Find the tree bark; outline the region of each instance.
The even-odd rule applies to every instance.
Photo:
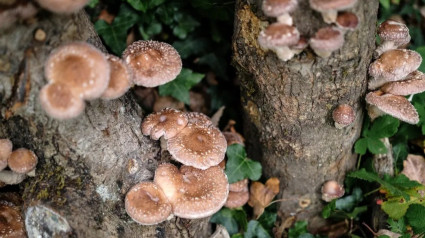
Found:
[[[299,219],[309,219],[313,228],[321,224],[317,216],[323,204],[320,200],[320,188],[325,180],[336,180],[342,182],[346,172],[354,167],[356,158],[352,150],[353,145],[360,133],[363,117],[364,97],[367,79],[367,68],[371,60],[372,52],[375,47],[375,28],[377,17],[378,1],[360,0],[352,10],[360,18],[360,25],[355,31],[346,33],[344,46],[325,60],[317,56],[309,49],[305,50],[302,54],[287,62],[280,61],[273,52],[264,52],[257,43],[258,34],[268,22],[276,21],[263,15],[260,0],[237,0],[236,7],[235,32],[233,40],[234,60],[241,86],[242,102],[246,119],[244,128],[247,139],[248,153],[255,159],[261,160],[265,177],[279,177],[281,184],[280,198],[285,200],[280,203],[280,210],[287,216],[295,216]],[[326,26],[319,13],[310,8],[307,0],[301,0],[298,8],[293,14],[294,24],[303,36],[311,37],[320,28]],[[339,104],[350,104],[357,114],[354,124],[341,130],[335,128],[332,118],[332,110]],[[312,202],[306,209],[301,208],[298,203],[306,198]]]
[[[76,119],[61,121],[49,118],[41,108],[38,102],[39,89],[46,84],[43,72],[43,64],[50,52],[61,44],[73,41],[87,41],[105,51],[88,18],[83,12],[69,16],[60,16],[42,12],[38,16],[25,24],[16,24],[9,29],[0,31],[0,93],[1,113],[0,138],[11,138],[15,148],[23,147],[33,150],[39,158],[35,177],[27,179],[21,187],[24,191],[24,214],[28,237],[206,237],[209,229],[208,219],[190,220],[175,218],[158,225],[142,226],[133,221],[126,213],[124,207],[124,197],[129,188],[140,181],[152,180],[159,159],[163,157],[158,142],[153,141],[142,135],[140,129],[143,113],[130,93],[117,100],[108,101],[98,100],[87,102],[85,112]],[[35,42],[33,35],[36,29],[42,29],[48,34],[44,42]],[[131,164],[137,172],[131,175],[128,168]]]

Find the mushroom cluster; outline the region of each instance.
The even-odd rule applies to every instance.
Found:
[[[58,48],[52,52],[45,63],[45,76],[49,83],[41,89],[39,98],[41,105],[48,115],[57,119],[70,119],[78,116],[84,111],[85,105],[85,100],[93,100],[99,98],[107,100],[115,99],[124,95],[133,84],[140,85],[147,87],[154,87],[168,82],[177,77],[182,67],[182,63],[180,57],[175,49],[170,45],[166,43],[154,41],[137,41],[127,47],[123,54],[123,60],[113,55],[106,55],[90,44],[83,42],[75,42],[64,45]]]
[[[422,72],[417,71],[422,61],[420,54],[414,51],[398,48],[408,43],[410,40],[409,30],[404,24],[395,22],[391,20],[387,20],[379,26],[378,33],[383,43],[378,47],[376,53],[379,57],[369,66],[369,74],[373,79],[369,81],[368,88],[375,91],[369,92],[366,96],[366,101],[368,104],[368,114],[372,120],[384,114],[388,114],[398,119],[411,124],[417,124],[419,121],[419,117],[415,108],[405,96],[411,95],[425,91],[425,76]]]
[[[12,150],[13,146],[12,142],[8,139],[0,139],[0,183],[7,184],[17,184],[21,182],[28,176],[35,176],[35,168],[37,164],[38,159],[34,152],[30,150],[23,148]],[[11,170],[5,170],[7,166]]]
[[[326,58],[330,56],[332,52],[341,48],[344,42],[344,34],[348,31],[352,31],[356,29],[359,23],[358,17],[353,12],[338,12],[346,9],[351,8],[356,4],[357,0],[310,0],[310,4],[311,8],[322,13],[324,21],[329,24],[333,23],[336,25],[326,27],[319,29],[309,41],[305,38],[301,36],[297,28],[293,26],[293,19],[289,14],[295,10],[298,4],[298,0],[263,0],[262,8],[265,15],[271,17],[277,18],[277,22],[272,23],[259,33],[258,42],[261,47],[266,50],[270,50],[276,53],[277,57],[283,61],[290,60],[293,56],[302,52],[309,44],[316,54],[322,58]]]

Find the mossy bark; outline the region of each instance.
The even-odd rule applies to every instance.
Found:
[[[208,219],[190,220],[175,218],[158,225],[142,226],[133,221],[124,211],[124,197],[129,188],[140,181],[152,180],[161,152],[158,142],[154,142],[141,134],[140,128],[143,112],[130,93],[117,100],[108,101],[96,100],[88,102],[83,114],[75,119],[62,121],[49,118],[42,109],[38,101],[39,90],[48,82],[44,79],[43,64],[50,52],[59,45],[73,41],[86,41],[91,43],[105,51],[88,18],[83,12],[69,16],[60,16],[41,11],[36,18],[24,23],[17,23],[13,26],[0,32],[0,101],[1,109],[0,138],[11,138],[15,148],[24,147],[34,151],[39,159],[35,177],[26,179],[21,187],[23,191],[24,201],[24,215],[27,219],[27,231],[30,237],[100,237],[206,237],[208,232]],[[47,37],[43,42],[35,41],[33,35],[37,28],[46,31]],[[127,167],[131,158],[139,165],[136,174],[129,174]]]
[[[360,25],[355,31],[346,33],[344,47],[334,52],[327,60],[317,56],[309,49],[287,62],[280,61],[273,52],[261,49],[257,42],[258,33],[269,23],[276,20],[265,17],[261,9],[261,0],[237,0],[236,7],[235,32],[233,40],[234,62],[237,68],[241,86],[242,100],[246,120],[244,129],[247,140],[247,148],[251,157],[261,161],[265,177],[277,176],[281,183],[279,199],[285,199],[280,204],[280,209],[285,216],[295,216],[299,219],[309,219],[312,227],[321,225],[317,216],[323,204],[320,200],[320,187],[325,180],[337,180],[342,182],[347,171],[354,168],[356,158],[352,148],[360,133],[363,117],[364,101],[367,79],[367,70],[375,45],[375,36],[378,1],[360,0],[352,10],[360,18]],[[314,11],[309,7],[308,0],[301,0],[298,8],[293,14],[294,24],[299,30],[301,34],[309,38],[320,28],[326,26],[319,13]],[[333,109],[339,104],[350,104],[354,109],[357,116],[353,124],[343,129],[336,129],[331,115]],[[299,202],[304,199],[312,201],[307,208],[300,207]]]

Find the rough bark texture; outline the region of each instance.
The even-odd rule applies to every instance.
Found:
[[[49,118],[42,110],[38,101],[38,94],[41,87],[46,84],[43,74],[43,63],[50,52],[59,45],[72,41],[87,41],[101,48],[101,43],[86,15],[81,13],[70,16],[57,16],[42,11],[35,20],[25,24],[16,24],[7,30],[0,31],[0,91],[1,113],[0,138],[11,138],[15,148],[24,147],[35,151],[39,159],[35,178],[28,178],[21,187],[24,191],[24,212],[28,234],[33,237],[206,237],[208,230],[208,219],[190,220],[175,218],[156,226],[141,226],[132,221],[124,209],[124,196],[130,187],[142,180],[152,180],[161,152],[158,142],[153,142],[141,134],[140,127],[142,112],[130,93],[118,100],[108,101],[95,100],[87,103],[84,114],[73,120],[60,121]],[[47,40],[41,43],[34,40],[33,34],[39,27],[47,33]],[[130,175],[127,168],[130,160],[138,164],[137,173]]]
[[[320,187],[324,181],[334,179],[342,182],[346,171],[354,167],[356,158],[352,151],[352,147],[359,135],[363,118],[364,96],[366,88],[367,68],[371,60],[372,51],[375,47],[375,29],[378,5],[378,1],[360,0],[353,10],[360,19],[360,25],[358,29],[345,35],[345,42],[343,48],[335,52],[327,59],[319,58],[309,49],[288,62],[279,61],[274,52],[266,52],[259,47],[257,40],[259,32],[268,23],[276,20],[264,16],[261,10],[261,0],[238,0],[236,6],[235,32],[233,42],[234,58],[241,84],[242,102],[246,116],[245,133],[248,139],[247,148],[252,157],[262,162],[264,175],[268,177],[275,176],[279,178],[281,183],[281,193],[279,198],[287,199],[279,206],[286,217],[296,215],[298,219],[310,219],[310,225],[317,226],[320,221],[312,219],[321,210]],[[311,37],[319,28],[326,26],[320,14],[309,8],[308,0],[302,0],[293,16],[295,25],[303,36]],[[331,113],[338,104],[349,104],[354,108],[357,115],[355,122],[349,127],[339,130],[335,128]],[[301,199],[310,199],[312,204],[303,210],[298,204]]]

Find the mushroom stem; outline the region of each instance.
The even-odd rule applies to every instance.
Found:
[[[286,46],[282,46],[284,47],[275,47],[273,50],[276,54],[279,59],[283,61],[287,61],[291,59],[295,54],[295,52],[288,47]]]
[[[322,16],[325,23],[330,24],[335,23],[337,18],[338,12],[335,10],[330,10],[322,12]]]
[[[380,45],[378,46],[374,53],[374,58],[377,58],[382,54],[387,51],[394,49],[398,48],[397,47],[394,43],[395,42],[389,41],[385,41]]]
[[[367,111],[369,116],[371,120],[372,121],[378,117],[387,114],[385,113],[377,107],[373,105],[367,105]]]
[[[24,174],[15,173],[15,172],[8,170],[2,170],[4,171],[0,171],[0,181],[6,183],[4,184],[12,185],[21,183],[27,176]]]
[[[289,13],[285,13],[277,17],[277,21],[284,24],[292,26],[293,24],[293,20]]]

